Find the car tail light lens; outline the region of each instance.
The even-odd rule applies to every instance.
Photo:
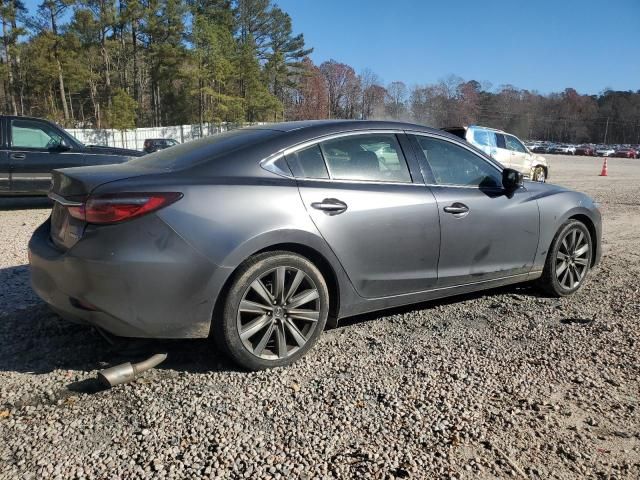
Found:
[[[141,193],[136,192],[132,193],[125,193],[91,196],[81,205],[68,207],[68,212],[73,217],[94,224],[112,224],[132,219],[146,214],[167,206],[182,198],[182,193],[173,192]]]

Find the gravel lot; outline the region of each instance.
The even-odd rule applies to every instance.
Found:
[[[257,373],[239,372],[206,341],[124,342],[112,346],[92,329],[69,324],[50,313],[29,289],[26,245],[33,229],[47,217],[49,210],[6,200],[0,206],[0,478],[350,478],[357,476],[380,478],[640,478],[640,160],[609,159],[609,178],[599,178],[601,159],[551,156],[552,181],[588,192],[604,205],[604,258],[584,289],[569,299],[547,299],[531,286],[511,287],[353,319],[324,334],[314,350],[293,367]],[[169,360],[134,383],[101,392],[93,381],[95,370],[163,349],[169,350]]]

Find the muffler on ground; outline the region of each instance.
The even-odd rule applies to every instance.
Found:
[[[160,354],[155,354],[141,362],[133,364],[129,362],[125,363],[99,371],[97,375],[99,381],[106,387],[111,387],[129,382],[137,378],[144,372],[155,367],[164,361],[168,357],[165,352]]]

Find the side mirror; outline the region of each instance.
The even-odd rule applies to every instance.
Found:
[[[502,173],[502,182],[503,186],[507,191],[511,191],[515,190],[523,185],[523,175],[519,171],[509,168],[505,168]]]
[[[61,138],[58,143],[55,144],[50,147],[49,150],[55,152],[60,152],[67,151],[71,149],[71,147],[67,141],[63,138]]]

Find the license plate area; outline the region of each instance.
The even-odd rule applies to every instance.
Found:
[[[84,222],[76,219],[70,215],[66,207],[57,202],[54,202],[51,217],[51,228],[50,237],[54,244],[60,248],[67,250],[76,243],[82,236],[84,229]]]

